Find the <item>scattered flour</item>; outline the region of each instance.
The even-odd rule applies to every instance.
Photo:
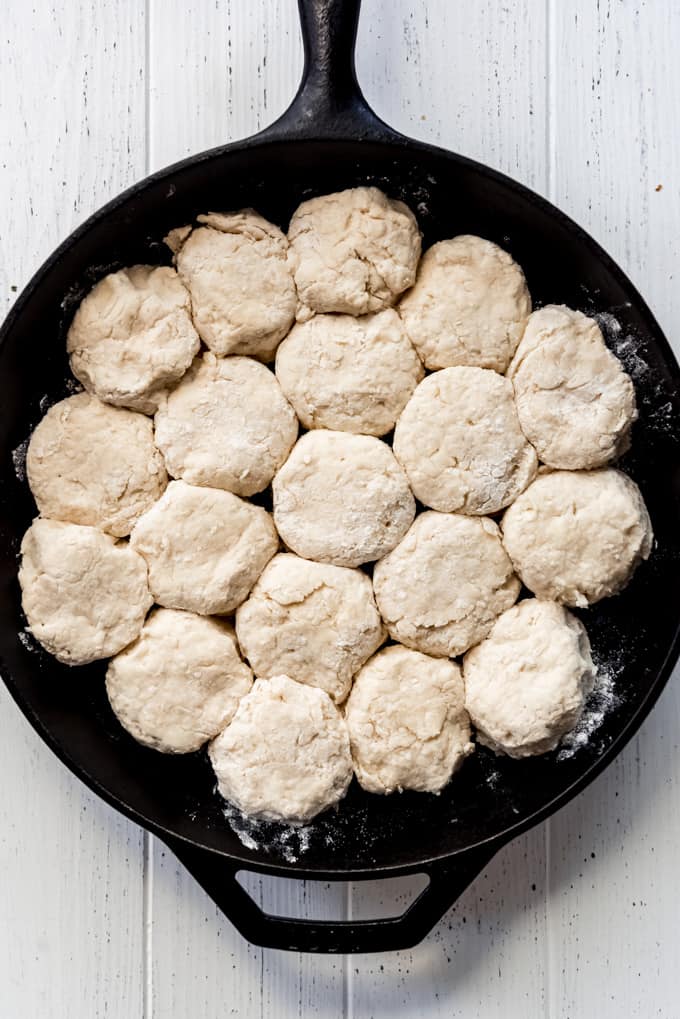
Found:
[[[264,850],[274,855],[282,857],[286,862],[295,863],[310,847],[312,828],[308,825],[297,825],[262,821],[251,818],[239,811],[233,804],[225,802],[222,809],[223,814],[229,825],[244,846],[253,851]]]
[[[12,458],[14,466],[15,475],[19,481],[24,482],[26,479],[26,456],[30,438],[27,438],[18,445],[12,452]]]
[[[580,749],[589,743],[592,737],[601,726],[608,712],[619,705],[620,698],[616,691],[616,681],[623,668],[623,660],[598,661],[597,656],[593,654],[597,672],[593,689],[585,705],[584,710],[576,726],[562,739],[557,756],[558,761],[571,758]]]
[[[640,337],[624,331],[620,321],[610,312],[593,312],[592,316],[598,321],[608,345],[612,349],[635,384],[639,410],[644,413],[648,423],[657,431],[671,431],[676,411],[667,389],[661,381],[654,381],[649,362],[645,359],[646,349],[645,341]]]

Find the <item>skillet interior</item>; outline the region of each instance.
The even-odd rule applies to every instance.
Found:
[[[0,652],[5,680],[32,723],[73,770],[117,807],[153,830],[174,834],[260,869],[293,869],[297,875],[408,868],[526,828],[587,781],[619,749],[655,700],[672,667],[680,613],[676,592],[680,586],[680,423],[677,400],[679,370],[661,333],[636,291],[598,246],[563,215],[513,182],[467,160],[405,140],[256,141],[216,151],[163,172],[110,204],[62,246],[23,294],[4,327],[0,353]],[[325,814],[309,827],[302,853],[294,836],[283,853],[279,826],[264,826],[253,849],[245,846],[225,821],[204,754],[172,758],[141,747],[123,732],[109,709],[103,686],[105,662],[70,670],[17,636],[23,626],[16,577],[19,542],[36,511],[26,483],[17,478],[12,456],[51,403],[66,395],[65,333],[79,296],[109,270],[126,264],[170,261],[160,239],[169,228],[185,223],[199,212],[253,206],[282,227],[303,197],[369,182],[406,201],[416,212],[427,244],[463,231],[481,234],[506,247],[524,268],[535,304],[553,302],[614,314],[622,326],[624,361],[635,376],[640,412],[632,450],[622,464],[641,486],[656,530],[656,548],[624,594],[582,613],[597,657],[615,672],[618,701],[588,744],[564,761],[555,753],[523,763],[497,757],[481,748],[440,796],[406,794],[385,798],[370,796],[354,786],[336,814]]]

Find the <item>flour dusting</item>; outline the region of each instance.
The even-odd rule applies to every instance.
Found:
[[[12,459],[14,467],[15,475],[19,481],[24,482],[26,479],[26,459],[28,447],[30,439],[24,439],[12,452]]]
[[[310,826],[267,822],[248,817],[232,804],[225,801],[222,810],[224,816],[232,830],[246,848],[254,851],[262,849],[274,853],[290,863],[295,863],[309,849],[312,830]]]
[[[597,320],[606,338],[609,347],[621,362],[624,368],[634,382],[639,408],[643,409],[649,424],[659,431],[671,431],[675,410],[667,390],[660,381],[654,381],[650,366],[645,356],[645,342],[641,337],[625,332],[620,322],[611,312],[595,312],[592,316]]]
[[[592,737],[603,723],[608,713],[620,704],[620,698],[616,691],[616,680],[623,669],[623,661],[611,660],[607,662],[595,662],[597,670],[593,689],[585,705],[584,710],[576,726],[562,738],[556,760],[565,760],[571,758],[581,748],[590,743]]]

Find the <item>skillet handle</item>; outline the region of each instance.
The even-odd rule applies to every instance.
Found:
[[[419,869],[429,877],[429,883],[403,914],[395,917],[356,921],[324,921],[282,917],[266,913],[257,905],[235,877],[241,868],[220,855],[168,837],[165,842],[246,940],[263,947],[300,952],[329,953],[353,953],[382,952],[409,948],[417,944],[426,936],[493,856],[499,847],[493,847],[449,861],[433,863]]]
[[[401,137],[377,117],[368,105],[357,82],[354,55],[361,0],[298,0],[304,53],[304,67],[300,85],[291,105],[278,120],[259,135],[274,139],[350,137],[369,140],[392,139]]]

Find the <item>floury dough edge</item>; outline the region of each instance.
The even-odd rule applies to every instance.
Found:
[[[210,745],[209,754],[221,795],[250,817],[303,824],[340,801],[345,794],[353,775],[349,739],[344,719],[327,694],[316,686],[297,683],[285,675],[256,680],[250,693],[243,698],[231,723]]]
[[[464,706],[464,688],[460,667],[447,659],[435,659],[401,646],[390,646],[372,657],[357,674],[345,711],[356,775],[363,788],[372,793],[387,794],[408,789],[423,792],[440,792],[473,749],[469,719]]]

